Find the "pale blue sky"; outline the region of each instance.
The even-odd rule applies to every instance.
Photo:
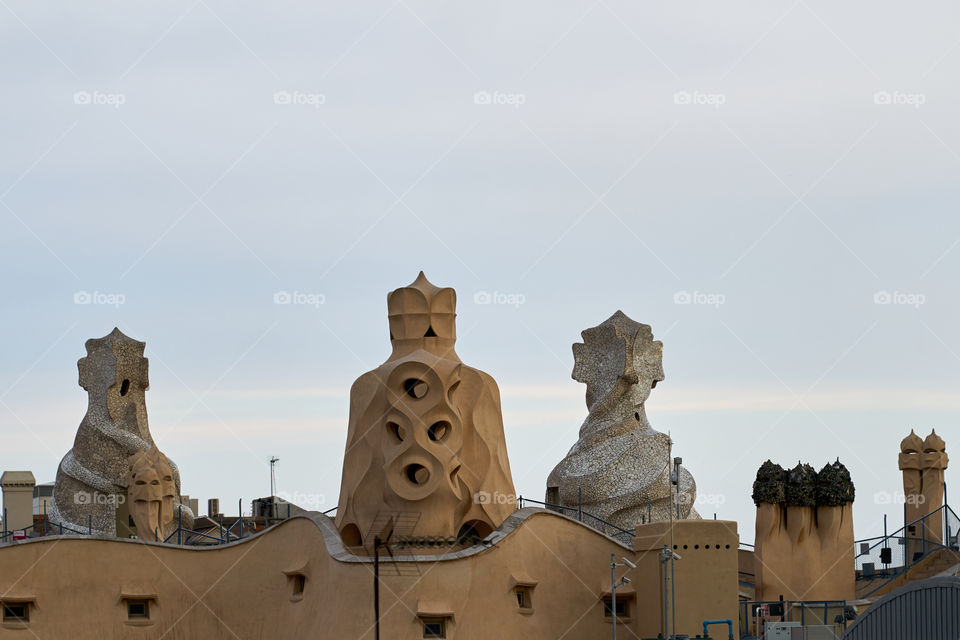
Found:
[[[283,2],[245,8],[217,2],[97,3],[57,8],[9,0],[0,3],[0,262],[3,268],[0,468],[30,468],[40,481],[52,480],[86,408],[75,365],[87,338],[105,335],[115,326],[147,344],[152,386],[147,399],[153,437],[181,469],[184,492],[201,499],[218,495],[228,513],[269,492],[267,458],[278,455],[278,489],[328,508],[336,505],[347,420],[347,391],[354,378],[382,362],[389,352],[385,296],[424,269],[433,282],[458,289],[460,356],[500,382],[511,463],[518,493],[542,499],[546,475],[574,441],[584,415],[583,386],[571,381],[571,342],[618,309],[651,326],[664,345],[665,379],[646,405],[654,427],[671,433],[705,500],[699,511],[739,521],[743,540],[754,538],[750,484],[763,460],[821,465],[839,456],[857,483],[856,536],[875,535],[886,511],[897,524],[900,507],[875,503],[874,494],[899,490],[898,442],[914,426],[923,436],[934,426],[960,452],[960,347],[956,282],[960,259],[958,219],[960,20],[956,3],[701,2],[642,5],[621,2],[437,4],[405,1],[310,6]],[[324,296],[319,306],[273,304],[278,290]],[[474,304],[480,291],[523,295],[520,306]],[[77,292],[123,295],[123,305],[73,303]],[[720,305],[674,303],[682,291]],[[880,291],[891,292],[893,304],[874,304]]]

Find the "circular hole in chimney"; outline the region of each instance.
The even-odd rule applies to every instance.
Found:
[[[129,379],[124,379],[121,384],[120,393],[121,396],[125,396],[129,390],[130,383]]]
[[[406,467],[405,473],[407,477],[413,484],[422,485],[428,481],[430,475],[428,470],[423,466],[419,464],[412,464]]]
[[[429,387],[426,382],[415,378],[406,379],[403,384],[404,390],[410,397],[417,399],[421,399],[427,394]]]
[[[451,427],[449,423],[445,421],[438,421],[429,427],[428,434],[429,439],[436,442],[441,441],[445,438],[450,431]]]

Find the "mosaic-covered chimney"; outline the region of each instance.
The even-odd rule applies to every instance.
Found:
[[[799,463],[788,471],[768,459],[759,469],[753,487],[753,498],[757,508],[755,537],[756,569],[756,599],[777,601],[781,595],[788,600],[853,600],[855,590],[854,541],[852,512],[855,490],[848,470],[839,460],[827,464],[818,472],[808,464]]]
[[[180,478],[176,465],[157,450],[149,429],[144,394],[149,387],[147,358],[143,357],[145,343],[130,338],[115,328],[108,336],[86,341],[87,356],[78,360],[79,384],[88,392],[88,409],[78,429],[73,447],[60,462],[48,517],[54,522],[62,522],[69,530],[84,533],[91,529],[94,534],[127,536],[134,532],[143,540],[166,536],[177,526],[177,512],[182,508],[184,526],[189,527],[194,519],[188,505],[180,505]]]
[[[582,331],[583,342],[573,345],[574,362],[573,379],[586,384],[587,416],[579,430],[579,439],[548,476],[545,502],[550,504],[582,510],[624,529],[631,529],[645,522],[667,520],[671,517],[689,519],[700,518],[695,509],[696,483],[686,468],[680,467],[676,497],[671,486],[670,436],[655,430],[647,418],[645,404],[653,388],[664,379],[661,342],[654,340],[651,327],[635,321],[618,311],[600,325]]]

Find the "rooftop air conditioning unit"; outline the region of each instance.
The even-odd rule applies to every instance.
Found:
[[[794,640],[791,631],[792,628],[801,628],[801,622],[778,622],[764,622],[764,640]]]

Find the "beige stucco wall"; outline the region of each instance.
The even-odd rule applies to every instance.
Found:
[[[692,637],[702,633],[703,620],[728,619],[733,621],[735,636],[737,631],[738,609],[738,555],[739,539],[736,522],[712,520],[678,520],[673,523],[673,547],[681,559],[674,561],[673,574],[676,603],[676,633],[687,634]],[[637,625],[639,637],[654,637],[663,630],[664,594],[663,564],[659,560],[664,545],[670,546],[670,524],[666,522],[637,526],[634,547],[637,552],[637,563],[646,579],[638,582],[638,601],[641,605]],[[714,637],[726,637],[726,628],[711,627],[710,631]]]
[[[0,547],[0,598],[33,599],[29,628],[40,638],[285,638],[373,638],[372,565],[340,548],[331,519],[296,517],[250,539],[213,549],[189,549],[132,540],[51,538]],[[511,517],[501,529],[505,534],[494,546],[460,558],[399,564],[408,575],[397,576],[390,563],[383,561],[381,591],[382,632],[393,638],[423,638],[418,613],[451,612],[448,638],[604,639],[610,637],[610,623],[604,618],[601,597],[609,591],[610,555],[627,556],[642,566],[628,573],[638,593],[656,590],[661,575],[645,565],[638,554],[581,524],[551,512],[526,509]],[[706,551],[689,553],[677,565],[677,598],[691,603],[677,609],[687,621],[702,615],[726,617],[736,611],[736,535],[707,520],[700,527],[678,526],[677,542],[706,541],[732,545],[732,552]],[[148,626],[129,626],[122,595],[157,596]],[[622,637],[646,637],[638,629],[659,626],[640,600],[642,614],[621,626]],[[533,613],[520,612],[513,589],[516,582],[534,582]],[[302,600],[293,601],[289,572],[301,572],[308,577]],[[679,630],[695,635],[687,623]],[[0,637],[11,631],[0,627]]]

